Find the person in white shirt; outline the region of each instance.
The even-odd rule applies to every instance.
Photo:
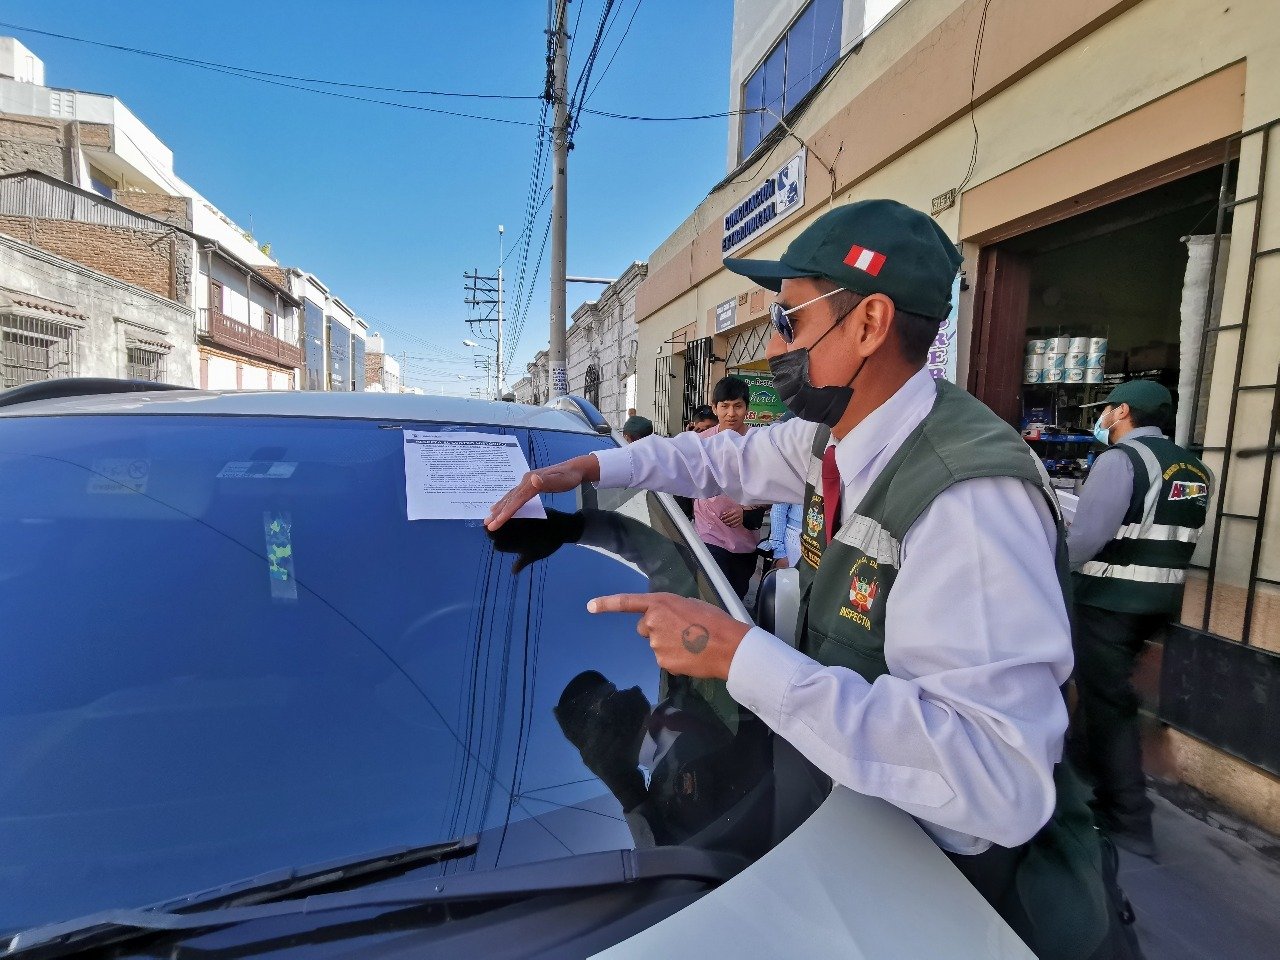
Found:
[[[799,649],[702,601],[662,594],[601,597],[588,604],[591,611],[640,613],[638,628],[667,672],[727,681],[727,690],[839,785],[887,800],[912,815],[1041,958],[1136,956],[1136,943],[1121,933],[1103,890],[1100,848],[1081,794],[1059,764],[1068,716],[1060,690],[1072,671],[1072,651],[1064,593],[1066,544],[1048,480],[1019,435],[963,390],[930,378],[923,362],[949,304],[960,256],[930,217],[890,200],[868,200],[835,208],[815,220],[776,261],[725,260],[726,267],[780,293],[770,311],[777,332],[766,350],[778,391],[797,419],[738,434],[660,438],[533,471],[493,507],[486,525],[494,530],[537,493],[567,491],[589,481],[604,487],[637,487],[696,497],[724,494],[741,503],[802,502],[806,510],[800,565],[804,593]]]

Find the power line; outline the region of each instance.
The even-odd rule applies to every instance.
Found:
[[[597,110],[583,107],[579,112],[592,115],[621,120],[659,122],[691,121],[695,120],[714,119],[764,112],[760,109],[752,109],[679,116],[644,116]]]
[[[521,95],[496,94],[404,88],[338,81],[284,74],[225,64],[140,48],[109,43],[15,24],[0,22],[0,27],[14,31],[30,33],[160,59],[196,66],[216,68],[248,75],[365,90],[427,96],[503,100],[530,100],[541,99],[537,94]]]
[[[579,106],[589,87],[592,73],[602,45],[608,21],[616,0],[605,0],[594,39],[569,101],[570,119],[568,133],[570,144],[580,121]]]
[[[623,33],[596,82],[586,93],[579,108],[580,112],[584,108],[586,103],[602,83],[627,37],[634,22],[643,0],[637,0]]]
[[[181,63],[201,69],[256,82],[350,101],[391,107],[418,112],[520,126],[534,126],[532,121],[469,113],[350,94],[287,82],[245,71],[239,68],[227,67],[214,63],[183,58],[136,49],[120,48],[139,54]],[[0,23],[0,27],[6,27],[20,31],[28,29]],[[77,40],[81,38],[67,37],[66,39]],[[88,43],[98,43],[95,41],[82,41]]]

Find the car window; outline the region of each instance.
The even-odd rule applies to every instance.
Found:
[[[478,833],[478,854],[441,869],[465,870],[640,844],[687,843],[757,852],[767,787],[768,733],[717,685],[661,677],[632,617],[592,617],[584,603],[600,593],[670,590],[715,601],[715,592],[657,499],[644,493],[584,490],[545,498],[551,519],[516,542],[493,542],[478,521],[407,521],[402,429],[443,430],[440,425],[293,418],[88,416],[0,420],[0,777],[0,932],[108,909],[146,904],[270,870]],[[532,463],[547,463],[610,441],[584,435],[483,428],[516,435]]]

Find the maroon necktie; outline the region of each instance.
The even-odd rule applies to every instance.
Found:
[[[826,542],[830,543],[836,531],[842,490],[840,476],[836,460],[836,448],[834,444],[827,447],[823,454],[821,474],[825,524]]]

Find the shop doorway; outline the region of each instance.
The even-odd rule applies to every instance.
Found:
[[[1084,406],[1100,399],[1117,383],[1137,378],[1161,381],[1190,410],[1195,387],[1182,373],[1197,368],[1203,316],[1185,306],[1191,283],[1209,287],[1208,277],[1194,277],[1208,245],[1192,238],[1214,235],[1225,168],[1212,167],[985,248],[980,258],[977,309],[970,366],[970,390],[1021,431],[1044,461],[1057,487],[1072,491],[1080,486],[1091,462],[1093,410]],[[1226,183],[1234,184],[1234,160],[1226,169]]]

